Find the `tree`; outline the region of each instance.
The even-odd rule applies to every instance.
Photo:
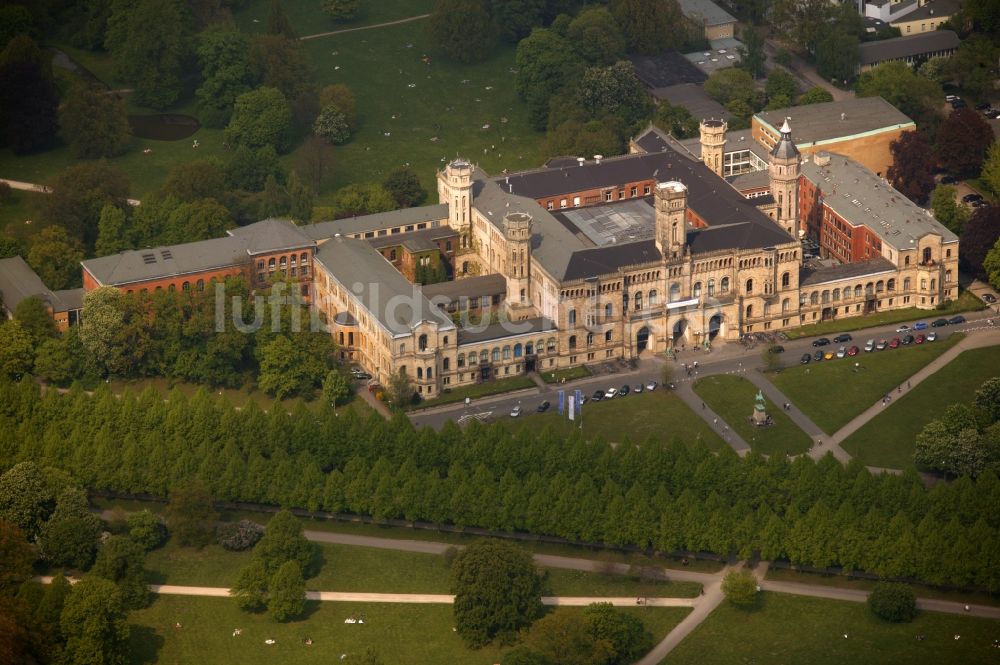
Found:
[[[528,105],[530,122],[537,129],[544,129],[549,116],[549,99],[570,81],[575,80],[582,71],[584,63],[567,40],[552,30],[534,29],[530,35],[519,43],[516,50],[516,66],[518,70],[516,84],[518,95]]]
[[[140,313],[135,310],[133,303],[124,293],[113,287],[100,287],[89,292],[84,296],[83,321],[79,328],[80,341],[98,367],[109,373],[125,376],[133,371],[145,353],[148,342],[148,333]]]
[[[81,368],[78,357],[73,353],[72,340],[78,338],[75,331],[69,331],[63,337],[46,339],[35,350],[33,375],[59,387],[66,387],[80,374]]]
[[[766,57],[763,38],[756,28],[748,27],[742,34],[744,45],[739,48],[741,61],[739,67],[746,71],[755,79],[759,78],[766,72]],[[776,72],[788,75],[783,69],[775,66],[768,78],[768,85]],[[794,79],[791,80],[793,91],[789,96],[793,96],[797,89]],[[767,96],[772,96],[770,90]]]
[[[382,185],[374,183],[366,184],[353,184],[340,189],[333,195],[333,202],[337,218],[341,218],[390,211],[396,209],[396,203],[392,196]]]
[[[387,389],[387,396],[391,406],[395,409],[402,409],[406,406],[411,403],[414,398],[415,392],[412,380],[405,372],[400,371],[391,375]]]
[[[350,384],[342,372],[334,370],[328,372],[323,384],[323,396],[325,401],[331,405],[335,406],[346,402],[350,395]]]
[[[279,152],[285,152],[289,146],[292,118],[291,110],[284,95],[278,89],[269,87],[260,87],[237,97],[231,120],[225,131],[227,140],[234,144],[254,148],[272,146]]]
[[[819,103],[832,102],[833,100],[832,94],[824,88],[817,86],[808,90],[797,98],[797,105],[807,105]]]
[[[355,122],[356,106],[355,96],[348,86],[341,84],[327,85],[319,92],[319,104],[322,109],[332,105],[337,107],[345,116],[349,126],[353,127]]]
[[[880,96],[905,114],[914,119],[918,126],[933,125],[937,123],[943,93],[939,84],[916,74],[905,62],[895,61],[881,64],[861,74],[857,80],[856,94],[860,97]]]
[[[214,199],[204,199],[180,205],[171,212],[167,223],[167,227],[159,238],[159,242],[166,244],[182,243],[221,237],[227,229],[233,226],[233,220],[227,208]]]
[[[257,84],[278,89],[289,100],[295,100],[301,95],[309,93],[312,89],[312,74],[303,54],[301,42],[278,35],[256,35],[250,40],[249,63],[252,80]]]
[[[120,78],[134,86],[134,101],[143,106],[160,109],[170,106],[182,96],[184,71],[192,57],[193,43],[193,22],[182,0],[139,0],[135,3],[129,2],[116,3],[114,11],[121,14],[124,37],[119,43],[113,35],[110,44],[106,43],[113,56]]]
[[[887,171],[887,178],[894,187],[914,202],[920,204],[925,203],[931,191],[935,186],[933,171],[933,163],[927,157],[931,150],[930,145],[923,134],[915,131],[909,131],[901,134],[899,138],[891,142],[889,149],[894,161]]]
[[[587,64],[597,66],[608,66],[620,60],[625,55],[625,39],[613,17],[605,7],[595,5],[584,8],[569,24],[565,37],[573,46],[578,54]]]
[[[98,223],[98,232],[95,244],[95,252],[97,256],[108,256],[132,248],[128,238],[129,224],[125,210],[116,205],[108,203],[102,209]]]
[[[528,35],[533,28],[543,24],[542,13],[545,8],[546,0],[491,0],[489,3],[495,28],[499,36],[503,41],[515,44]]]
[[[77,85],[60,108],[59,119],[64,136],[70,144],[74,155],[78,158],[90,158],[111,157],[122,153],[130,138],[130,132],[124,102],[119,96],[84,85]]]
[[[301,181],[296,171],[292,171],[288,179],[287,194],[289,201],[289,214],[295,220],[301,222],[307,222],[311,219],[315,195],[313,191]]]
[[[35,463],[29,461],[16,464],[0,475],[0,519],[15,525],[30,539],[35,538],[43,521],[48,518],[54,507],[54,500],[41,471]]]
[[[100,518],[90,512],[86,492],[77,488],[69,487],[60,492],[52,515],[42,527],[39,538],[43,554],[57,566],[68,566],[80,569],[87,569],[93,561],[101,528]]]
[[[322,109],[313,124],[312,131],[332,144],[337,145],[345,143],[350,137],[351,130],[345,113],[336,106],[331,104]]]
[[[212,496],[206,484],[199,477],[176,484],[171,490],[165,514],[168,525],[179,545],[201,547],[210,543],[214,535],[215,523],[218,516],[212,501]]]
[[[980,434],[974,411],[966,405],[955,404],[947,407],[944,416],[925,425],[916,438],[914,460],[919,468],[936,470],[956,475],[974,477],[983,472],[989,463],[989,445]]]
[[[911,586],[905,584],[882,581],[877,583],[868,596],[867,603],[870,610],[877,616],[885,620],[893,622],[910,622],[916,617],[917,613],[915,594]]]
[[[54,143],[58,131],[57,120],[58,93],[52,81],[51,68],[47,67],[37,46],[27,35],[21,35],[11,40],[0,54],[0,120],[2,144],[10,147],[16,155],[21,155],[47,148]]]
[[[268,177],[272,176],[279,182],[284,181],[284,171],[278,159],[277,153],[274,147],[269,144],[255,150],[245,146],[238,147],[225,167],[225,181],[228,187],[257,193],[263,189]]]
[[[268,17],[267,26],[267,34],[283,37],[288,40],[295,40],[297,36],[282,6],[281,0],[271,0]]]
[[[11,40],[20,35],[32,36],[36,31],[33,17],[26,7],[18,5],[8,5],[0,8],[0,49],[4,49]]]
[[[91,573],[115,583],[121,594],[123,606],[126,610],[139,609],[148,605],[149,593],[146,585],[144,563],[145,553],[143,546],[127,537],[119,536],[112,536],[101,545]]]
[[[935,154],[941,166],[955,174],[975,174],[981,169],[987,151],[994,141],[993,132],[988,122],[977,112],[967,107],[953,110],[939,129],[935,146]]]
[[[858,61],[859,41],[858,36],[839,29],[826,30],[816,45],[816,64],[817,72],[828,80],[841,81],[853,78]]]
[[[314,135],[306,138],[297,154],[296,171],[298,171],[315,193],[323,190],[332,174],[333,160],[333,150],[329,144],[321,138]]]
[[[704,84],[704,89],[707,94],[721,104],[726,105],[733,101],[741,101],[752,108],[756,94],[755,84],[750,74],[743,70],[734,68],[727,68],[713,73]]]
[[[950,61],[950,57],[940,56],[935,56],[928,59],[918,67],[918,74],[923,77],[941,84],[945,83],[949,79],[948,65]]]
[[[973,404],[975,408],[984,413],[991,422],[995,422],[1000,421],[1000,377],[994,377],[985,381],[975,393]]]
[[[765,89],[765,93],[768,99],[778,96],[783,96],[790,100],[795,99],[798,92],[798,86],[793,76],[783,68],[776,67],[772,69],[767,78]]]
[[[265,533],[264,527],[252,521],[244,519],[234,523],[227,523],[220,526],[218,530],[218,542],[225,549],[231,551],[244,551],[250,549],[256,545]]]
[[[611,116],[622,121],[626,125],[634,126],[642,120],[647,119],[652,107],[648,93],[636,74],[634,66],[630,61],[620,61],[608,67],[592,67],[587,69],[575,87],[574,99],[590,119],[599,119]]]
[[[462,63],[470,63],[484,60],[489,54],[493,46],[494,27],[487,0],[438,0],[430,17],[428,28],[430,38],[435,47],[447,57]]]
[[[427,199],[427,191],[421,186],[419,178],[409,167],[399,166],[390,171],[383,182],[383,186],[393,198],[399,208],[407,208],[421,205]]]
[[[76,239],[71,239],[62,226],[52,225],[44,228],[36,235],[26,260],[47,286],[52,289],[67,289],[79,284],[81,280],[80,263],[85,256]]]
[[[625,665],[637,661],[653,647],[653,636],[638,618],[620,611],[609,603],[596,603],[587,607],[583,612],[588,624],[590,634],[598,641],[607,642],[612,648],[614,656],[606,662],[610,665]]]
[[[131,514],[126,519],[129,538],[140,545],[146,551],[152,550],[160,546],[165,541],[167,534],[166,527],[158,516],[145,509]]]
[[[100,577],[86,577],[75,585],[65,601],[60,620],[61,631],[66,640],[65,653],[67,663],[98,663],[104,665],[123,665],[129,661],[128,642],[130,632],[125,609],[120,592],[114,583]]]
[[[322,0],[322,10],[335,21],[340,22],[349,21],[355,17],[360,7],[360,0]]]
[[[983,263],[983,269],[987,276],[989,283],[996,289],[1000,289],[1000,239],[988,253]]]
[[[541,618],[532,625],[525,638],[525,647],[542,657],[542,662],[570,665],[602,665],[616,662],[613,646],[608,639],[599,639],[594,636],[588,618],[561,608]]]
[[[317,549],[315,545],[307,540],[304,535],[302,524],[290,511],[282,510],[275,514],[268,523],[264,535],[254,548],[254,557],[261,561],[267,574],[272,575],[278,571],[285,562],[294,561],[301,574],[311,576],[315,570]]]
[[[229,122],[236,99],[250,90],[251,75],[249,63],[249,42],[239,31],[219,27],[212,27],[198,34],[197,59],[201,71],[202,83],[195,92],[199,102],[199,117],[204,125],[215,128],[224,127]]]
[[[4,519],[0,519],[0,595],[13,595],[19,586],[33,575],[32,566],[36,557],[27,539],[25,532],[16,525]]]
[[[260,560],[255,558],[250,561],[240,572],[236,582],[230,591],[230,595],[236,598],[238,607],[244,611],[256,612],[262,610],[267,605],[268,576],[263,564]]]
[[[323,359],[315,357],[283,334],[279,334],[257,350],[259,364],[258,387],[279,399],[298,394],[308,395],[319,385],[326,373],[326,365]]]
[[[962,251],[960,255],[960,261],[964,270],[974,275],[980,279],[987,280],[988,276],[984,269],[984,262],[988,253],[995,245],[1000,237],[1000,206],[990,205],[975,210],[963,228],[962,237]]]
[[[993,142],[987,151],[986,158],[981,171],[981,180],[992,190],[995,195],[1000,195],[1000,143]]]
[[[685,36],[685,20],[675,0],[612,0],[610,7],[611,13],[626,39],[627,49],[630,53],[655,54],[670,49],[678,49],[683,43]]]
[[[224,165],[217,158],[208,158],[178,164],[171,169],[159,193],[163,197],[172,197],[182,203],[190,202],[201,199],[213,198],[221,201],[226,190],[225,173]]]
[[[656,108],[654,122],[658,127],[668,132],[676,138],[691,138],[699,135],[700,127],[698,120],[694,118],[688,109],[683,106],[672,106],[664,99]]]
[[[1000,51],[995,42],[982,35],[973,34],[962,40],[957,50],[950,58],[946,68],[951,80],[975,101],[989,101],[994,87],[994,77],[992,73],[1000,55]]]
[[[515,647],[506,652],[500,662],[500,665],[550,665],[550,661],[543,655],[522,644]]]
[[[23,326],[21,322],[16,319],[0,324],[0,375],[10,379],[19,380],[23,376],[31,372],[34,355],[34,340],[30,332]]]
[[[744,570],[732,570],[725,575],[722,584],[722,590],[728,601],[739,607],[746,607],[755,603],[758,583],[756,577],[752,572]]]
[[[297,562],[292,559],[282,564],[271,578],[269,588],[268,610],[274,619],[281,623],[300,616],[304,610],[305,592],[305,586],[301,571]]]
[[[36,345],[56,335],[56,330],[54,322],[45,303],[37,295],[23,299],[14,309],[13,316],[31,336],[33,344]]]
[[[48,224],[62,226],[69,235],[82,243],[86,249],[93,248],[98,234],[98,224],[103,207],[110,203],[126,208],[130,184],[127,176],[121,169],[109,165],[103,161],[76,164],[64,170],[50,183],[52,192],[45,197],[42,210],[42,217]],[[67,288],[49,284],[50,288]]]
[[[936,219],[957,234],[961,234],[964,226],[969,217],[969,212],[966,206],[957,202],[956,197],[956,188],[950,185],[937,185],[932,192],[930,198],[932,211]]]
[[[541,579],[536,571],[530,554],[519,547],[508,542],[483,540],[472,543],[455,558],[451,568],[451,591],[456,595],[453,607],[458,634],[472,647],[479,648],[494,638],[509,639],[520,629],[530,625],[540,613]]]

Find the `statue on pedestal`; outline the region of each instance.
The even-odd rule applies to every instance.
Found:
[[[762,392],[759,389],[755,397],[755,402],[752,420],[753,424],[760,426],[769,424],[769,417],[767,416],[764,398]]]

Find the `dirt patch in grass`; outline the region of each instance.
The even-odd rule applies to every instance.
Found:
[[[129,115],[128,120],[132,134],[140,138],[164,141],[173,141],[188,138],[198,131],[200,124],[197,119],[189,115],[169,113],[164,114],[142,115]]]

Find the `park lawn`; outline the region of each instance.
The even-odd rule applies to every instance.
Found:
[[[318,204],[322,205],[333,189],[354,182],[381,181],[393,167],[409,164],[430,194],[429,201],[436,201],[436,172],[459,153],[494,175],[506,168],[513,171],[539,166],[545,159],[544,135],[528,126],[528,108],[516,97],[514,45],[498,44],[485,62],[464,65],[438,55],[430,44],[424,20],[404,24],[304,41],[307,60],[313,64],[317,85],[347,84],[357,99],[357,128],[349,142],[336,148],[332,186],[321,193]],[[431,58],[429,66],[420,60],[425,55]],[[294,163],[295,154],[286,157],[287,163]]]
[[[923,320],[929,321],[943,317],[949,317],[958,313],[983,310],[986,306],[978,297],[964,289],[960,288],[958,298],[941,309],[926,310],[914,307],[843,318],[803,326],[799,328],[782,331],[791,339],[796,339],[857,330],[891,324]]]
[[[617,597],[631,597],[636,596],[693,598],[699,596],[703,585],[695,582],[679,582],[660,580],[643,581],[631,576],[597,573],[566,569],[548,568],[545,571],[545,595],[576,597],[598,596]]]
[[[911,623],[894,624],[872,617],[864,604],[852,602],[763,592],[759,609],[742,610],[724,602],[662,661],[662,665],[731,665],[737,663],[753,663],[757,665],[782,665],[792,663],[807,663],[811,665],[842,665],[846,663],[905,663],[909,665],[939,665],[943,663],[977,663],[994,662],[997,654],[991,643],[997,636],[997,621],[965,616],[923,612]],[[927,636],[922,642],[914,639],[919,633]]]
[[[592,375],[591,370],[585,365],[578,365],[578,366],[556,370],[551,372],[545,371],[539,372],[540,377],[547,383],[552,384],[588,377]]]
[[[941,416],[946,406],[956,403],[971,404],[975,391],[988,379],[1000,375],[1000,346],[966,350],[947,365],[897,400],[841,443],[842,448],[866,465],[888,468],[914,468],[913,456],[916,436],[929,421]]]
[[[490,665],[499,662],[506,647],[491,644],[479,650],[469,650],[453,630],[452,608],[445,604],[395,604],[308,602],[305,618],[287,623],[277,623],[265,614],[242,613],[229,599],[179,596],[159,596],[148,608],[132,612],[128,617],[131,628],[130,649],[132,665],[196,663],[239,663],[243,665],[272,665],[276,663],[360,663],[367,648],[373,648],[382,662],[398,665],[435,665],[451,663]],[[641,620],[658,642],[688,614],[689,608],[645,608],[622,608]],[[352,615],[364,617],[365,624],[345,624],[344,620]],[[237,626],[243,632],[237,638],[231,634]],[[570,612],[582,612],[584,608],[564,608]],[[274,645],[264,645],[266,639],[274,639]],[[304,644],[306,637],[314,640],[312,645]]]
[[[784,568],[777,568],[772,565],[768,570],[765,579],[773,581],[791,582],[856,590],[869,591],[877,584],[877,580],[834,574],[823,574]],[[975,591],[963,592],[916,584],[911,584],[917,597],[921,598],[945,600],[956,602],[995,606],[1000,606],[1000,595],[991,595],[984,591]]]
[[[912,345],[833,360],[793,366],[765,376],[792,401],[793,407],[799,409],[827,434],[833,434],[887,394],[898,397],[897,389],[918,371],[964,338],[964,333],[954,333],[943,340],[917,345]],[[855,371],[855,363],[860,363],[860,371]]]
[[[362,0],[357,14],[352,20],[340,23],[336,22],[323,12],[319,2],[283,2],[282,7],[294,31],[300,37],[338,30],[378,24],[398,20],[431,12],[436,4],[436,0]],[[251,0],[235,13],[234,17],[241,31],[247,34],[266,32],[271,0]],[[424,28],[425,23],[417,22]]]
[[[645,392],[598,402],[587,402],[583,408],[583,435],[591,439],[613,442],[620,442],[627,438],[634,443],[641,443],[650,437],[667,440],[677,438],[691,446],[699,440],[711,450],[717,452],[726,448],[725,442],[671,390],[658,389],[652,392]],[[543,414],[528,412],[518,420],[503,420],[504,425],[513,431],[528,428],[537,431],[544,427],[552,427],[569,435],[574,427],[579,427],[579,419],[574,423],[565,416],[560,416],[554,408]]]
[[[0,228],[4,234],[23,241],[30,238],[46,225],[37,216],[47,195],[42,193],[11,189],[9,201],[0,205]],[[30,224],[25,222],[31,220]]]
[[[423,409],[458,402],[464,401],[466,397],[473,399],[518,390],[535,387],[535,384],[527,374],[454,388],[447,392],[443,392],[436,398],[422,401],[413,407],[413,409]]]
[[[756,427],[748,422],[754,407],[754,397],[758,391],[758,387],[742,377],[727,375],[711,375],[697,380],[693,386],[696,394],[757,452],[768,455],[797,454],[805,452],[811,447],[813,441],[787,415],[765,396],[766,413],[773,418],[774,424],[769,427]]]

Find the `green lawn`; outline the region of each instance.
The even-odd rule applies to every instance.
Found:
[[[543,371],[538,373],[544,381],[549,384],[558,383],[591,376],[593,374],[588,367],[583,364],[578,366],[556,370],[551,372]]]
[[[44,227],[37,214],[47,194],[12,189],[10,198],[6,203],[0,204],[0,229],[6,235],[23,240],[27,240]],[[25,222],[31,220],[30,224]]]
[[[930,320],[959,313],[985,309],[985,304],[975,295],[960,288],[959,298],[942,309],[927,310],[915,308],[909,308],[875,313],[862,316],[849,317],[803,326],[799,328],[785,331],[789,339],[797,339],[827,334],[852,331],[870,327],[921,320]]]
[[[420,409],[463,401],[467,396],[471,399],[534,387],[536,385],[528,375],[521,375],[455,388],[447,392],[443,392],[436,398],[423,401],[412,408]]]
[[[629,597],[642,595],[652,597],[674,597],[691,598],[699,596],[702,587],[700,583],[693,582],[653,581],[645,582],[631,576],[609,575],[565,569],[548,568],[545,570],[546,578],[545,595],[568,596],[590,596]]]
[[[264,614],[246,614],[228,599],[169,596],[155,598],[150,607],[130,614],[132,664],[239,663],[243,665],[272,665],[276,663],[360,663],[367,647],[374,648],[383,662],[395,665],[490,664],[499,662],[505,649],[493,644],[476,651],[468,650],[453,630],[452,608],[445,604],[421,605],[309,602],[305,619],[282,624],[277,623]],[[657,642],[690,612],[686,608],[622,608],[641,619]],[[344,624],[344,618],[363,615],[365,624]],[[241,628],[241,635],[233,636],[234,628]],[[314,640],[312,645],[304,644],[306,637]],[[265,645],[267,639],[275,640],[275,644]],[[567,608],[578,613],[583,608]]]
[[[862,353],[857,356],[789,367],[777,373],[769,373],[766,377],[790,399],[794,407],[799,409],[827,434],[833,434],[888,393],[898,397],[897,389],[910,377],[963,338],[964,334],[956,333],[941,341],[900,347],[879,352]],[[859,371],[854,371],[857,363],[861,365]]]
[[[677,396],[671,390],[658,390],[606,401],[589,402],[585,405],[582,431],[586,437],[612,442],[620,442],[627,436],[633,443],[640,443],[651,437],[669,440],[675,437],[690,444],[700,440],[713,451],[720,451],[726,447],[725,442],[696,414]],[[579,421],[573,422],[558,414],[554,408],[542,415],[529,411],[519,419],[503,421],[506,426],[515,431],[526,427],[537,430],[547,426],[569,433],[573,427],[579,427]]]
[[[693,390],[738,434],[756,451],[766,455],[797,454],[806,452],[812,445],[810,437],[804,432],[780,409],[765,397],[766,411],[774,419],[774,425],[759,428],[749,423],[748,418],[752,415],[757,387],[742,377],[727,375],[712,375],[696,380]]]
[[[321,10],[321,3],[313,2],[282,2],[283,9],[298,37],[337,30],[377,24],[429,13],[433,10],[436,0],[362,0],[358,13],[352,20],[342,23],[336,23]],[[251,0],[235,14],[236,21],[241,31],[252,34],[266,31],[267,19],[271,4],[270,0]]]
[[[845,450],[867,465],[891,468],[912,468],[915,437],[927,422],[942,415],[945,407],[954,403],[970,404],[976,390],[989,378],[1000,375],[1000,347],[994,347],[966,350],[953,361],[897,400],[840,444]]]
[[[996,662],[997,651],[991,646],[998,633],[997,621],[962,616],[922,612],[912,623],[894,624],[871,617],[864,604],[764,592],[760,608],[751,611],[736,609],[727,603],[721,605],[663,661],[662,665],[732,665],[738,663],[760,665],[806,664],[811,665],[842,665],[846,663],[905,663],[909,665],[930,665]],[[925,635],[923,642],[915,639],[917,635]]]

